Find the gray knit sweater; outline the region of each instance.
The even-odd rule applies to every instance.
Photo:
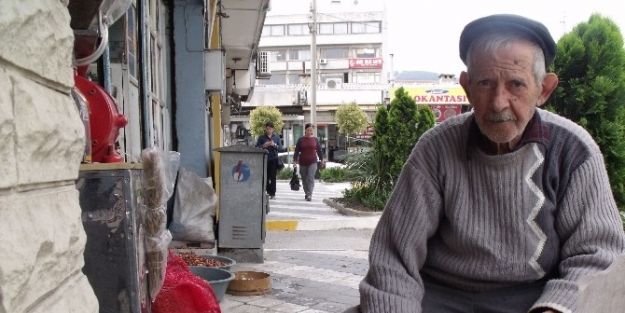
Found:
[[[611,191],[602,155],[598,147],[589,134],[575,123],[538,108],[537,113],[546,133],[542,141],[525,144],[513,152],[498,156],[488,155],[466,142],[474,115],[468,113],[453,118],[432,129],[421,137],[406,163],[373,236],[370,249],[370,270],[360,286],[362,312],[382,313],[422,312],[421,303],[424,292],[420,273],[424,273],[442,282],[462,290],[482,291],[532,282],[551,276],[556,276],[547,282],[542,295],[532,308],[547,307],[563,312],[576,312],[578,292],[577,282],[580,277],[606,269],[619,254],[625,253],[625,235]]]

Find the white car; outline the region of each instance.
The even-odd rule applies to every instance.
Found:
[[[285,168],[292,168],[293,166],[293,156],[294,152],[290,151],[291,152],[284,152],[278,153],[279,158],[282,160],[285,165]],[[325,163],[327,168],[339,167],[342,168],[346,167],[344,164],[333,162],[326,161]]]

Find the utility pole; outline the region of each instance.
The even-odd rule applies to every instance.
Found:
[[[310,103],[311,107],[310,118],[310,122],[313,126],[313,136],[317,137],[316,109],[316,103],[317,101],[316,97],[317,93],[317,49],[316,45],[317,23],[317,15],[316,0],[312,0],[311,8],[312,22],[309,24],[311,36],[311,94]]]
[[[394,69],[393,58],[394,54],[392,52],[390,55],[390,69],[389,82],[392,84],[394,84],[395,78]]]

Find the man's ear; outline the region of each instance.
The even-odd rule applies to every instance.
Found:
[[[542,90],[538,100],[537,106],[540,106],[544,104],[555,89],[557,87],[559,80],[556,74],[554,73],[547,73],[542,82]]]
[[[462,87],[464,90],[467,97],[467,100],[470,102],[469,81],[468,73],[464,71],[460,74],[460,77],[459,82]]]

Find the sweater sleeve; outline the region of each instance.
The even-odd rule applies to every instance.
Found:
[[[299,155],[301,150],[301,144],[302,138],[300,137],[297,142],[295,146],[293,157],[293,160],[297,162],[299,159]]]
[[[436,181],[435,161],[428,160],[426,150],[418,145],[404,166],[390,198],[380,219],[372,238],[369,255],[370,267],[365,279],[360,283],[361,307],[362,313],[418,313],[422,311],[421,304],[424,293],[423,283],[419,272],[425,261],[427,253],[426,245],[429,238],[433,236],[441,219],[443,203],[440,188]]]
[[[282,142],[279,136],[275,134],[273,139],[276,144],[276,145],[275,149],[277,150],[276,153],[277,153],[283,150]]]
[[[602,155],[595,154],[579,167],[573,174],[565,197],[556,215],[555,226],[561,241],[561,245],[559,269],[560,275],[557,279],[550,280],[546,285],[543,293],[529,312],[542,312],[538,308],[551,308],[563,313],[576,312],[579,295],[579,289],[578,282],[581,277],[597,273],[608,268],[618,255],[625,253],[625,236],[622,223],[611,190]]]
[[[264,143],[263,137],[261,134],[257,140],[255,147],[258,148],[262,148],[262,146]]]

